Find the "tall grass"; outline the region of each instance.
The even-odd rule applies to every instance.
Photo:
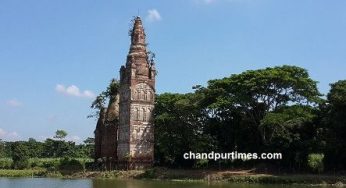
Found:
[[[0,177],[41,177],[45,176],[45,175],[47,171],[44,169],[35,169],[17,170],[4,169],[0,170]]]

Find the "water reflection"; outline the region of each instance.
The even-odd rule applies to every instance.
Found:
[[[130,180],[123,181],[121,180],[93,180],[93,188],[118,188],[116,187],[123,188],[204,188],[211,187],[207,185],[209,184],[201,183],[186,183],[182,182],[162,181],[150,181]]]
[[[0,188],[92,188],[92,181],[88,180],[65,180],[61,179],[41,178],[0,178]]]
[[[106,180],[96,179],[94,180],[88,179],[72,180],[62,179],[40,178],[0,178],[0,188],[311,188],[311,186],[283,185],[266,185],[244,184],[215,183],[214,184],[185,182],[163,181],[125,180]]]

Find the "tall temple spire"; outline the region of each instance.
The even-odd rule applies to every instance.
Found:
[[[153,73],[154,74],[155,74],[155,70],[154,66],[153,61],[150,60],[149,54],[146,48],[147,46],[146,41],[146,37],[141,19],[141,18],[137,16],[137,17],[134,18],[133,23],[133,27],[130,31],[131,41],[130,48],[129,52],[127,56],[126,67],[132,67],[131,71],[134,72],[132,75],[149,77],[151,78]],[[124,78],[123,74],[125,70],[125,66],[121,71],[121,78]]]
[[[156,71],[153,59],[155,54],[147,53],[144,29],[140,17],[135,17],[133,27],[130,31],[131,41],[130,48],[125,65],[121,66],[120,71],[120,81],[118,91],[119,95],[113,97],[109,102],[107,110],[101,110],[99,120],[95,132],[95,160],[102,159],[109,168],[116,164],[117,168],[132,169],[146,168],[152,166],[154,162],[154,131],[153,112],[155,101],[155,83]]]
[[[140,16],[134,19],[134,24],[132,30],[130,31],[131,41],[130,49],[127,58],[126,66],[122,66],[120,72],[120,93],[119,108],[120,112],[119,119],[117,156],[119,165],[129,165],[129,168],[141,168],[152,165],[154,160],[154,136],[152,114],[154,108],[155,94],[155,79],[156,71],[152,60],[147,52],[146,46],[147,48],[145,37],[146,37]]]
[[[141,19],[140,17],[136,17],[134,20],[134,25],[132,30],[130,34],[131,36],[131,44],[130,49],[129,56],[133,55],[142,56],[146,56],[146,44],[145,37],[146,37],[142,23]]]
[[[140,17],[136,17],[134,20],[134,24],[131,35],[131,44],[134,45],[145,45],[145,35],[144,30],[141,19]]]

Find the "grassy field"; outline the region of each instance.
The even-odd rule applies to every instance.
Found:
[[[47,173],[48,172],[44,169],[30,169],[20,170],[4,169],[0,169],[0,177],[44,177]]]

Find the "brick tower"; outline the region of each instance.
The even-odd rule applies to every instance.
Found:
[[[145,38],[146,37],[140,16],[134,19],[134,26],[130,33],[131,39],[131,43],[125,66],[122,66],[120,70],[120,87],[119,92],[120,96],[119,103],[119,119],[117,151],[118,161],[119,166],[124,168],[135,169],[147,167],[153,165],[154,155],[154,134],[152,116],[152,112],[154,107],[155,93],[155,77],[156,73],[154,63],[148,52],[147,53]]]

